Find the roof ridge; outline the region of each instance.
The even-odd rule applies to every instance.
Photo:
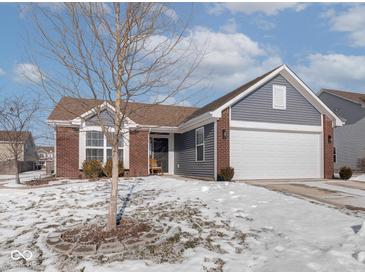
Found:
[[[189,106],[185,106],[170,104],[157,104],[151,103],[137,102],[133,102],[131,101],[127,103],[130,104],[137,104],[151,106],[162,106],[173,107],[184,108],[195,109],[199,109],[199,107]],[[66,98],[70,99],[79,100],[98,101],[102,103],[103,102],[113,102],[113,101],[105,99],[86,98],[77,97],[69,96],[62,96],[61,99]]]
[[[345,93],[354,94],[358,95],[365,96],[365,93],[357,92],[355,92],[347,90],[340,89],[328,88],[321,88],[321,91],[327,92],[326,91],[332,92],[331,91],[337,92],[341,92]]]

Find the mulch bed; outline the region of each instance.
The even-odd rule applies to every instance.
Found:
[[[55,181],[55,176],[49,176],[49,177],[38,179],[34,179],[30,181],[24,182],[23,185],[30,186],[46,185],[51,181]]]
[[[77,227],[66,231],[62,233],[61,238],[63,241],[73,243],[81,243],[94,244],[99,245],[103,243],[107,243],[116,240],[123,242],[127,241],[131,239],[138,240],[145,234],[151,231],[152,227],[146,223],[140,221],[135,219],[129,218],[130,219],[124,218],[126,219],[122,219],[121,224],[117,226],[116,230],[111,231],[109,232],[105,231],[105,227],[97,224],[88,225],[81,227]]]

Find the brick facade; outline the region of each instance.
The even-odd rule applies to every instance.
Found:
[[[79,128],[63,127],[57,127],[56,130],[56,176],[61,177],[78,178],[81,174],[79,170]]]
[[[221,118],[217,121],[217,174],[219,175],[222,168],[225,168],[230,166],[230,140],[229,142],[230,134],[229,130],[230,124],[230,109],[228,108],[224,110],[223,109]]]
[[[332,179],[333,177],[334,172],[333,153],[333,132],[332,121],[325,115],[323,115],[323,126],[324,146],[324,178],[327,179]]]
[[[129,176],[147,176],[149,173],[148,167],[149,163],[148,164],[149,159],[148,152],[149,136],[149,132],[144,130],[140,130],[136,131],[130,131],[129,143],[130,147],[129,164],[130,168],[129,172]]]

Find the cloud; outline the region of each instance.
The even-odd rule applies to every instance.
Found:
[[[184,99],[178,99],[174,96],[171,96],[160,94],[150,98],[150,103],[156,103],[165,105],[169,105],[186,106],[191,106],[191,104],[188,100]]]
[[[307,4],[291,2],[243,2],[239,3],[237,2],[232,3],[216,3],[209,6],[208,13],[214,15],[219,15],[223,13],[226,9],[232,13],[239,13],[248,14],[261,13],[265,15],[272,16],[276,15],[280,12],[288,9],[296,11],[301,11],[306,8]]]
[[[232,18],[228,20],[220,29],[222,31],[228,33],[233,33],[237,32],[237,24],[234,18]]]
[[[265,46],[260,44],[244,34],[239,32],[233,33],[215,32],[206,28],[197,28],[192,31],[190,38],[195,47],[200,48],[206,48],[206,52],[200,64],[196,73],[203,78],[202,84],[207,85],[225,92],[240,85],[281,64],[282,60],[277,53]]]
[[[163,11],[164,15],[168,17],[174,21],[176,22],[179,18],[176,12],[171,8],[165,7]]]
[[[274,29],[276,27],[275,23],[269,21],[262,18],[255,18],[253,21],[256,26],[261,29],[267,31]]]
[[[198,81],[198,84],[190,88],[187,95],[189,99],[192,92],[197,91],[194,98],[201,96],[206,100],[213,96],[221,95],[237,87],[282,64],[282,60],[278,53],[268,46],[259,43],[243,33],[237,32],[229,33],[221,31],[216,31],[203,27],[195,27],[188,32],[174,52],[175,55],[184,52],[183,61],[178,68],[178,73],[181,77],[181,72],[188,71],[189,64],[192,64],[197,52],[205,51],[200,60],[199,65],[194,72],[193,82]],[[156,36],[144,45],[146,49],[151,48],[168,38],[161,36]],[[202,93],[209,92],[208,96]]]
[[[5,73],[4,69],[0,68],[0,76],[5,75]]]
[[[51,3],[38,3],[37,5],[42,8],[48,9],[53,12],[59,12],[63,10],[64,8],[64,4],[62,3],[58,3],[55,2]],[[31,3],[23,3],[18,6],[18,12],[19,18],[23,19],[32,11],[32,7],[33,8]]]
[[[30,82],[35,83],[39,83],[41,80],[41,73],[38,67],[32,64],[26,63],[22,63],[20,64],[16,64],[14,68],[14,80],[19,83],[28,83]]]
[[[307,65],[298,65],[295,70],[300,74],[303,80],[309,83],[311,87],[318,91],[321,88],[357,89],[364,90],[365,80],[365,56],[357,55],[329,54],[320,54],[318,53],[309,55],[306,59]]]
[[[327,10],[322,16],[329,19],[330,26],[333,31],[348,33],[351,44],[351,46],[360,47],[365,47],[365,5],[357,5],[349,8],[345,11],[340,13],[336,13],[333,9]]]

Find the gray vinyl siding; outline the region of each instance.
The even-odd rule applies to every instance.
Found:
[[[100,119],[102,123],[103,126],[113,126],[114,124],[114,115],[113,113],[109,111],[104,110],[100,112]],[[96,116],[98,115],[95,115],[86,120],[86,126],[100,126],[98,117]]]
[[[278,75],[255,91],[232,106],[231,111],[231,120],[277,123],[293,124],[304,125],[321,125],[321,115],[319,111],[315,109],[311,103],[303,96],[282,76]],[[286,86],[286,110],[273,109],[272,102],[272,95],[273,85],[282,85]]]
[[[207,178],[214,179],[214,123],[209,124],[204,126],[205,149],[204,152],[205,161],[201,162],[196,162],[195,139],[195,129],[182,134],[175,134],[174,142],[175,144],[175,174],[184,176],[197,177]]]
[[[336,172],[343,166],[350,166],[353,170],[358,171],[364,171],[361,167],[360,163],[361,159],[365,159],[365,117],[363,119],[353,124],[345,125],[342,127],[338,127],[334,129],[334,146],[336,150],[337,159],[335,163],[334,163]]]
[[[329,107],[329,108],[341,118],[345,120],[346,124],[353,124],[365,117],[365,108],[362,108],[361,105],[328,93],[324,92],[318,97]]]

